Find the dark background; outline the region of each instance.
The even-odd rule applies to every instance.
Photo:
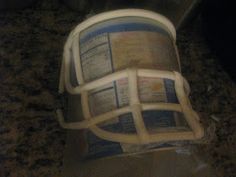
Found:
[[[53,177],[59,176],[61,170],[65,143],[66,131],[59,127],[54,111],[58,104],[58,93],[57,95],[60,62],[62,58],[63,46],[70,31],[90,13],[94,13],[122,7],[137,7],[156,10],[160,4],[153,0],[145,2],[141,1],[98,1],[89,1],[90,5],[84,0],[72,8],[59,0],[43,0],[39,1],[27,0],[32,4],[27,5],[26,1],[13,5],[0,0],[0,102],[0,177]],[[205,155],[206,161],[212,165],[218,176],[231,177],[235,176],[236,155],[235,148],[236,137],[235,133],[236,123],[236,87],[234,82],[235,76],[234,52],[235,48],[235,38],[233,22],[235,15],[230,1],[208,1],[200,3],[185,23],[178,29],[177,38],[183,73],[191,85],[191,99],[193,107],[200,115],[202,121],[207,130],[216,128],[216,136],[210,136],[207,143],[198,145]],[[6,2],[14,2],[9,0]]]

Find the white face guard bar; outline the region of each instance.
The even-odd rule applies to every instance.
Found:
[[[60,124],[63,128],[70,129],[89,129],[97,136],[103,139],[116,142],[140,144],[150,143],[164,141],[191,140],[198,139],[203,137],[204,131],[199,121],[199,118],[197,114],[192,108],[188,96],[190,89],[187,82],[180,73],[176,72],[134,68],[129,68],[109,74],[99,79],[86,83],[83,78],[79,53],[79,38],[80,32],[94,24],[107,20],[120,17],[143,17],[157,21],[166,27],[173,39],[177,57],[178,59],[178,54],[175,42],[176,36],[175,29],[168,19],[158,14],[146,10],[130,9],[125,10],[119,10],[100,14],[90,18],[76,27],[69,36],[64,48],[64,54],[61,69],[59,89],[59,93],[63,93],[65,88],[71,94],[80,94],[81,96],[82,109],[85,120],[79,122],[67,123],[64,120],[63,114],[61,110],[57,110],[57,114],[59,119]],[[121,108],[92,117],[89,109],[88,96],[88,91],[123,78],[128,78],[129,99],[129,106]],[[173,80],[175,84],[175,90],[179,103],[180,104],[170,103],[141,103],[139,97],[138,90],[137,77],[142,77],[147,77],[169,79]],[[188,124],[192,131],[172,132],[162,132],[154,134],[149,134],[145,126],[141,112],[147,110],[161,110],[182,112]],[[126,113],[132,113],[133,118],[137,134],[131,134],[115,133],[103,130],[97,126],[97,124],[121,115]],[[70,64],[71,60],[70,51],[71,47],[73,52],[76,77],[80,86],[73,87],[70,81]]]

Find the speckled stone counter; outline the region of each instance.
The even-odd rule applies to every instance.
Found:
[[[74,12],[59,3],[55,0],[51,1],[41,1],[34,5],[32,8],[14,12],[0,12],[0,129],[0,177],[56,177],[60,175],[63,159],[63,151],[65,147],[65,139],[66,131],[60,128],[55,115],[55,109],[58,103],[57,89],[58,85],[59,69],[64,44],[67,37],[72,28],[84,19],[85,14]],[[231,177],[235,176],[236,154],[235,148],[236,137],[235,133],[236,125],[236,86],[222,69],[218,63],[215,56],[208,48],[199,28],[199,22],[195,22],[192,26],[180,31],[177,35],[183,73],[189,82],[192,89],[191,98],[193,106],[200,114],[203,122],[206,126],[214,124],[217,130],[216,135],[210,144],[198,145],[206,155],[208,163],[211,163],[219,176]]]

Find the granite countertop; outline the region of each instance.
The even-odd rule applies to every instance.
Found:
[[[58,98],[57,93],[59,74],[59,67],[61,62],[64,43],[68,35],[72,28],[83,20],[86,15],[72,11],[56,0],[51,1],[40,1],[31,8],[20,11],[10,12],[0,12],[0,123],[0,177],[49,177],[60,176],[65,145],[66,131],[61,128],[58,123],[54,112],[57,105]],[[236,128],[236,86],[217,62],[217,58],[208,47],[199,27],[199,20],[193,25],[178,32],[177,34],[179,50],[182,63],[183,74],[189,82],[192,89],[191,98],[194,109],[200,113],[202,121],[206,126],[211,125],[215,125],[216,129],[216,135],[210,143],[203,145],[199,145],[203,150],[206,156],[207,161],[213,166],[219,176],[231,177],[235,176],[236,154],[235,148],[236,136],[235,132]]]

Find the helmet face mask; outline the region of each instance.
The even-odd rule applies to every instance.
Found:
[[[95,16],[78,25],[71,33],[65,45],[60,77],[59,92],[63,93],[65,89],[70,95],[81,95],[81,104],[84,120],[77,122],[72,122],[68,123],[64,121],[62,110],[57,110],[57,112],[61,126],[68,129],[89,129],[98,137],[109,141],[132,144],[145,144],[159,142],[200,139],[203,136],[204,132],[199,122],[199,118],[195,111],[192,110],[188,97],[190,90],[189,86],[187,82],[180,73],[180,65],[178,53],[175,43],[175,30],[172,24],[164,17],[158,14],[149,11],[133,9],[121,10],[104,13]],[[174,53],[173,57],[176,63],[173,68],[165,68],[166,63],[160,68],[152,67],[153,63],[148,63],[143,59],[138,65],[134,62],[127,63],[118,53],[124,52],[132,52],[132,48],[126,49],[120,47],[125,39],[133,35],[134,39],[136,34],[141,35],[142,30],[140,33],[128,32],[124,39],[120,40],[120,35],[115,31],[112,32],[116,34],[111,37],[119,42],[113,42],[114,48],[109,54],[114,54],[119,62],[116,65],[117,69],[107,70],[98,70],[102,73],[99,77],[89,74],[97,71],[85,70],[83,67],[84,60],[83,55],[88,50],[86,45],[82,46],[82,41],[90,37],[89,35],[95,33],[91,29],[100,23],[104,22],[106,27],[112,23],[111,19],[118,19],[119,22],[125,17],[140,19],[138,18],[149,20],[147,22],[154,21],[162,28],[157,32],[164,31],[171,41],[171,46],[170,50]],[[164,130],[152,133],[147,127],[144,116],[144,111],[159,111],[176,112],[183,114],[189,128],[181,130],[172,129],[167,131]],[[114,83],[120,82],[125,81],[126,85],[123,91],[127,94],[126,103],[118,107],[107,108],[106,104],[100,103],[94,103],[91,107],[91,102],[95,102],[91,94],[105,86]],[[140,87],[142,78],[154,79],[148,83],[142,82],[145,84],[149,84],[155,89],[161,89],[161,83],[167,81],[171,82],[175,93],[176,101],[156,101],[146,102],[140,95]],[[130,133],[115,132],[104,129],[101,125],[108,121],[112,121],[125,114],[131,114],[135,130],[134,132]],[[96,30],[100,32],[101,40],[103,40],[102,30]],[[145,53],[145,47],[141,47],[140,50]],[[102,57],[96,56],[98,61],[102,60]],[[156,30],[155,28],[148,27],[149,30]],[[90,63],[91,69],[95,64]],[[163,57],[166,56],[165,51],[163,51]],[[113,30],[117,28],[109,28],[109,30]],[[101,111],[102,105],[105,110]],[[85,72],[89,73],[87,78]],[[148,32],[144,37],[149,36]],[[126,26],[127,30],[131,26]],[[100,95],[98,99],[102,100]],[[148,94],[147,90],[144,94]]]

